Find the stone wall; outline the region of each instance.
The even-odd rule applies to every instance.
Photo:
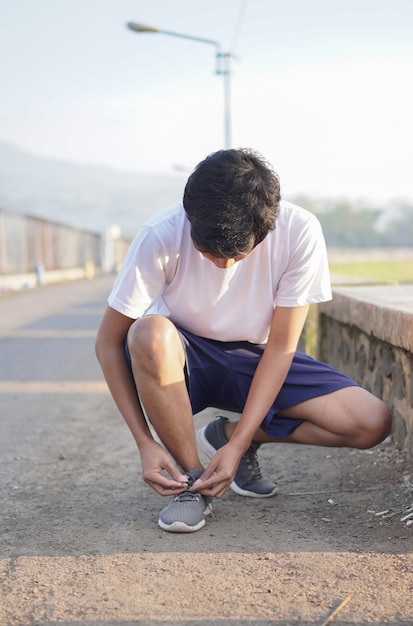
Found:
[[[393,414],[393,437],[396,444],[406,451],[409,462],[413,462],[413,285],[399,285],[395,286],[373,286],[335,287],[333,301],[318,306],[318,347],[320,359],[331,364],[387,403]]]

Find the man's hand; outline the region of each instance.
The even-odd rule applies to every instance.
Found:
[[[230,442],[219,449],[215,454],[199,479],[193,484],[192,489],[200,493],[205,496],[215,497],[219,498],[223,496],[234,479],[243,451],[239,449]]]
[[[168,454],[160,444],[153,440],[147,442],[140,449],[143,477],[144,481],[158,493],[163,496],[176,495],[184,491],[187,487],[188,477],[180,472],[173,462]],[[163,474],[164,471],[172,478],[169,478]]]

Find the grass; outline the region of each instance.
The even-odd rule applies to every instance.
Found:
[[[409,259],[404,261],[368,261],[358,262],[330,263],[330,273],[354,278],[372,280],[380,283],[413,283],[413,260]]]

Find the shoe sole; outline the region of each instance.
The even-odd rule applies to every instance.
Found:
[[[267,498],[275,496],[278,492],[278,487],[276,486],[270,493],[266,493],[262,494],[242,489],[233,481],[230,486],[231,490],[237,494],[243,496],[255,498]]]
[[[234,480],[230,485],[231,490],[237,494],[242,496],[256,498],[268,498],[273,496],[278,493],[278,487],[276,486],[270,493],[266,494],[261,494],[243,489],[237,485],[237,484]],[[207,439],[206,440],[205,434],[206,426],[197,432],[197,442],[199,446],[209,458],[213,457],[217,451]]]
[[[202,528],[205,524],[205,518],[201,520],[197,525],[193,526],[189,526],[183,522],[177,521],[170,524],[164,523],[159,517],[158,522],[159,527],[164,530],[169,532],[182,533],[188,533],[195,532]],[[211,514],[211,505],[207,505],[203,513],[204,517],[207,515]]]

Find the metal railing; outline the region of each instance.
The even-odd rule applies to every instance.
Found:
[[[119,237],[119,230],[115,227],[108,227],[106,233],[97,233],[75,228],[71,226],[30,215],[20,214],[0,208],[0,276],[13,275],[37,272],[60,271],[91,266],[102,271],[112,271],[117,269],[122,261],[130,241]]]

